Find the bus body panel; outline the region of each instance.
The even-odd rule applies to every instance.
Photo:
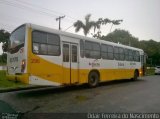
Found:
[[[64,85],[79,84],[88,83],[88,76],[91,70],[97,70],[100,74],[100,81],[103,82],[109,80],[129,79],[133,77],[134,75],[134,71],[137,69],[139,72],[139,76],[143,76],[143,71],[142,64],[141,62],[129,61],[118,61],[114,59],[115,60],[105,60],[101,58],[99,59],[86,58],[86,57],[82,58],[80,55],[80,41],[81,39],[89,41],[98,42],[97,40],[72,34],[50,29],[48,28],[35,25],[31,24],[26,24],[26,28],[25,45],[22,49],[24,50],[22,54],[20,49],[16,54],[9,54],[8,52],[8,58],[7,62],[8,68],[8,73],[10,77],[10,78],[18,80],[17,79],[23,82],[28,84],[39,85],[52,85],[57,86]],[[42,55],[34,54],[33,51],[33,38],[32,33],[35,29],[36,30],[52,33],[59,35],[60,39],[60,56]],[[100,44],[108,44],[113,46],[117,46],[125,48],[127,48],[139,51],[141,56],[145,53],[140,49],[135,48],[105,41],[101,40]],[[20,72],[20,69],[17,69],[17,72],[13,72],[10,67],[20,67],[21,62],[24,58],[26,61],[26,65],[25,72]],[[64,49],[65,45],[69,48],[69,62],[65,62],[63,58],[63,54],[66,53]],[[14,57],[18,57],[20,62],[15,63],[11,64],[9,60]],[[75,55],[73,48],[77,48],[76,53],[77,51],[77,58],[75,62],[72,61],[73,59],[72,55]],[[23,73],[20,75],[16,75],[16,73],[20,73],[18,72]]]
[[[7,51],[7,79],[12,80],[19,81],[23,82],[27,84],[29,83],[28,78],[29,80],[29,74],[26,72],[28,72],[27,69],[28,65],[27,67],[28,58],[27,55],[28,53],[27,48],[28,50],[27,46],[28,42],[26,39],[28,39],[28,28],[27,24],[24,24],[17,28],[12,32],[10,37],[12,37],[12,34],[14,39],[15,37],[17,41],[19,36],[15,35],[17,31],[17,35],[18,33],[20,28],[23,27],[24,27],[24,33],[23,35],[24,39],[24,43],[19,45],[22,47],[17,46],[19,47],[14,47],[12,51],[10,48],[8,53]],[[22,64],[24,64],[23,68],[22,65]],[[13,46],[13,43],[12,44]]]
[[[7,59],[8,73],[14,75],[12,74],[21,73],[21,64],[23,59],[25,59],[24,51],[24,47],[20,48],[22,49],[18,49],[20,50],[16,53],[12,54],[8,53],[7,55],[8,55]]]

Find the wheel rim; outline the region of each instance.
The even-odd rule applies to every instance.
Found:
[[[96,77],[95,76],[91,76],[90,82],[93,84],[96,82]]]
[[[137,77],[137,72],[135,72],[134,79],[136,80],[138,76]]]
[[[89,84],[91,87],[95,87],[98,83],[99,78],[98,74],[94,73],[91,73],[89,77]]]

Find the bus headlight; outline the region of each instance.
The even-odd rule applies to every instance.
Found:
[[[21,72],[24,72],[26,64],[26,61],[24,60],[22,60],[21,65]]]
[[[141,76],[142,72],[142,71],[139,72]]]

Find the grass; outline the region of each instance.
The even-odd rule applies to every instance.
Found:
[[[6,89],[10,88],[8,89],[17,88],[18,88],[26,86],[27,85],[20,82],[16,82],[7,80],[6,75],[6,71],[2,70],[1,72],[0,70],[0,90]]]
[[[146,75],[154,75],[155,73],[155,69],[153,68],[148,69],[146,71]]]
[[[0,62],[0,66],[6,66],[6,63]]]

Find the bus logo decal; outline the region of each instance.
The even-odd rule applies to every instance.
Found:
[[[97,59],[96,58],[93,62],[89,62],[89,66],[90,65],[93,67],[100,67],[100,63],[96,62],[99,60]]]

